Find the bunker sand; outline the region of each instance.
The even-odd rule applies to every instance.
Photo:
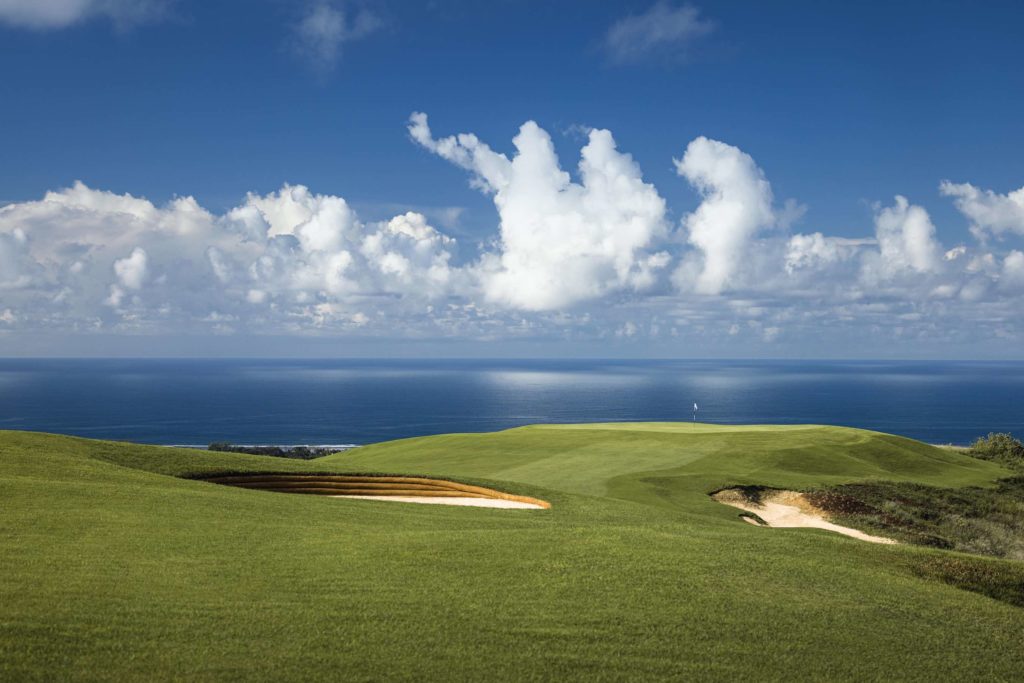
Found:
[[[550,503],[539,499],[504,492],[489,488],[434,478],[372,475],[314,475],[262,473],[250,475],[222,475],[203,478],[207,482],[242,488],[276,492],[318,495],[327,497],[414,503],[439,504],[507,509],[550,509]]]
[[[410,496],[372,495],[351,495],[349,496],[331,496],[333,497],[396,502],[464,506],[509,509],[543,509],[543,506],[536,503],[514,500],[487,498],[451,496],[453,497]]]
[[[719,502],[755,514],[769,526],[779,528],[816,528],[830,531],[868,542],[886,544],[896,544],[894,540],[883,537],[870,535],[858,530],[829,522],[824,512],[810,503],[802,493],[784,490],[767,490],[762,492],[759,501],[755,502],[746,496],[742,490],[733,488],[716,492],[711,497]],[[744,516],[744,520],[755,525],[762,526],[757,520]]]

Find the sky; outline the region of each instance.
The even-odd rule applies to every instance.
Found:
[[[619,2],[251,0],[0,0],[0,356],[446,356],[1024,359],[1024,40],[1024,5],[1018,2]]]

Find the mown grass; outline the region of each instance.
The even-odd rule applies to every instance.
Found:
[[[375,445],[309,462],[141,446],[14,432],[0,434],[0,680],[245,679],[249,680],[714,679],[1013,679],[1024,662],[1019,644],[1024,609],[963,589],[929,566],[958,554],[912,546],[875,546],[817,530],[757,529],[706,494],[734,484],[805,488],[881,479],[950,487],[989,487],[1010,473],[996,465],[894,436],[828,427],[781,428],[619,424],[525,428],[490,434],[447,435]],[[244,490],[182,478],[219,472],[368,473],[436,476],[551,501],[551,510],[497,510],[345,500]]]
[[[938,580],[961,589],[976,592],[1019,607],[1024,607],[1024,566],[1019,563],[1008,563],[973,557],[942,556],[916,563],[913,567],[914,572],[920,576]]]

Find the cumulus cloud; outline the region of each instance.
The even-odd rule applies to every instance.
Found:
[[[633,63],[652,58],[665,58],[680,59],[686,57],[695,41],[713,32],[715,28],[714,22],[700,17],[700,11],[690,4],[676,7],[666,1],[661,0],[642,13],[628,16],[617,21],[609,28],[604,41],[604,47],[611,61],[622,64]]]
[[[882,340],[919,344],[1024,338],[1019,312],[1024,301],[1024,252],[973,244],[943,247],[926,209],[899,195],[888,206],[876,205],[861,238],[837,237],[823,230],[792,235],[786,230],[798,204],[775,205],[768,179],[751,156],[726,143],[696,138],[676,164],[678,173],[698,191],[701,203],[671,231],[665,202],[607,130],[589,130],[573,172],[563,171],[549,135],[532,121],[521,126],[509,155],[498,153],[471,133],[435,138],[424,114],[413,114],[407,131],[416,143],[467,171],[472,185],[493,199],[498,221],[493,239],[466,253],[421,212],[396,209],[388,220],[365,221],[345,198],[290,184],[270,193],[251,193],[228,211],[211,212],[187,195],[162,203],[76,184],[31,201],[0,206],[0,330],[5,341],[22,331],[316,334],[489,340],[554,339],[569,343],[617,339],[623,345],[658,343],[666,354],[681,348],[728,349],[754,353],[758,346],[808,336],[857,352]]]
[[[653,284],[655,272],[667,266],[669,255],[649,250],[665,233],[665,203],[653,186],[643,181],[641,170],[628,154],[620,153],[609,130],[591,130],[578,165],[579,183],[561,169],[549,134],[532,121],[524,124],[513,141],[516,152],[511,159],[493,150],[470,133],[435,140],[423,113],[412,115],[409,127],[410,137],[430,151],[473,173],[473,185],[492,196],[500,218],[500,237],[497,251],[484,254],[476,268],[487,301],[528,310],[560,309],[620,291],[645,289]]]
[[[135,248],[129,256],[115,261],[113,266],[118,281],[124,288],[135,290],[141,289],[146,278],[148,261],[146,251],[140,248]]]
[[[875,223],[878,246],[878,259],[873,265],[875,274],[886,279],[909,270],[921,274],[934,273],[940,270],[943,260],[943,251],[935,236],[935,228],[926,210],[920,206],[912,205],[904,196],[896,196],[894,205],[890,207],[876,207]]]
[[[92,18],[101,17],[111,20],[119,27],[124,28],[158,19],[164,16],[169,5],[168,0],[0,0],[0,22],[13,26],[41,30],[63,28]]]
[[[364,38],[380,28],[382,24],[379,18],[368,10],[363,10],[351,15],[327,2],[319,2],[309,6],[301,20],[293,28],[293,44],[298,54],[309,61],[316,68],[326,70],[332,68],[340,56],[344,44]]]
[[[802,270],[819,270],[851,259],[866,245],[876,244],[876,240],[854,239],[835,237],[828,237],[819,232],[811,234],[795,234],[787,242],[785,258],[785,269],[790,275]]]
[[[1008,289],[1013,289],[1024,290],[1024,252],[1014,250],[1007,255],[1003,261],[1001,277],[1001,284]]]
[[[315,194],[302,186],[288,186],[268,195],[249,195],[243,203],[219,216],[206,211],[191,197],[178,198],[161,207],[141,198],[101,191],[76,183],[71,188],[47,193],[41,201],[10,204],[0,210],[0,289],[7,291],[4,302],[52,321],[89,321],[110,327],[147,317],[189,323],[223,317],[298,325],[362,319],[361,305],[382,297],[396,306],[444,298],[458,285],[460,277],[449,264],[456,241],[435,231],[419,213],[406,213],[380,223],[363,223],[342,197]]]
[[[693,285],[695,291],[706,294],[717,294],[735,283],[750,243],[760,230],[775,224],[770,184],[752,158],[734,146],[700,136],[690,143],[682,159],[675,160],[677,172],[688,180],[700,193],[703,199],[699,207],[684,219],[688,242],[700,250],[703,259]],[[676,280],[685,286],[690,270],[677,271]]]
[[[1006,234],[1024,235],[1024,187],[1006,194],[999,194],[989,190],[982,190],[968,183],[958,184],[945,181],[940,184],[940,192],[946,196],[953,197],[956,208],[971,221],[971,231],[979,239],[984,240],[990,235],[1000,237]]]
[[[220,281],[246,288],[246,300],[260,303],[271,301],[283,306],[351,302],[367,297],[386,296],[420,300],[444,295],[456,279],[449,264],[455,240],[436,231],[421,214],[409,212],[379,224],[364,224],[342,197],[314,194],[303,186],[286,186],[278,192],[263,196],[249,195],[245,204],[227,213],[224,226],[244,239],[244,245],[207,252],[210,263]]]
[[[35,265],[28,259],[26,246],[27,240],[25,232],[20,228],[15,228],[6,234],[0,233],[0,289],[16,289],[28,286],[32,280],[31,275]]]

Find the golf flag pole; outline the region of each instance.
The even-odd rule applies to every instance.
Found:
[[[694,401],[693,408],[693,422],[695,423],[696,419],[696,415],[699,408],[698,409],[698,404]]]

